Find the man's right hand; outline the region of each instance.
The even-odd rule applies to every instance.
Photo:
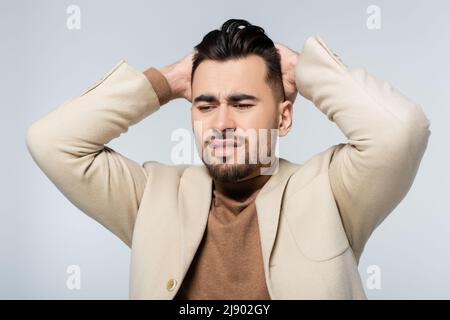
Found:
[[[196,52],[192,52],[173,64],[170,64],[158,70],[165,76],[169,83],[172,91],[172,99],[183,98],[191,102],[192,99],[191,94],[191,84],[192,60],[195,53]]]

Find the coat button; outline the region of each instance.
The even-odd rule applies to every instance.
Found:
[[[177,280],[176,280],[172,278],[170,279],[169,279],[166,285],[167,290],[169,291],[173,291],[175,288],[177,284]]]

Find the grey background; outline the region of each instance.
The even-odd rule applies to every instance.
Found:
[[[350,68],[364,67],[373,75],[387,81],[411,99],[421,105],[431,122],[431,136],[428,148],[413,186],[406,198],[374,233],[365,250],[359,267],[363,282],[368,278],[367,265],[378,265],[382,272],[382,290],[365,290],[370,299],[413,299],[450,298],[449,199],[449,91],[448,84],[450,48],[449,1],[338,1],[160,1],[0,1],[1,73],[0,79],[2,122],[1,128],[0,281],[0,298],[51,299],[109,298],[125,300],[128,296],[129,263],[130,251],[121,241],[69,203],[33,162],[25,147],[25,133],[28,126],[70,97],[76,96],[100,78],[122,58],[135,68],[143,70],[150,66],[161,67],[177,60],[192,50],[206,32],[218,28],[228,18],[243,18],[263,27],[274,41],[283,43],[296,50],[301,50],[305,39],[310,35],[319,34]],[[128,132],[109,145],[138,162],[153,160],[169,163],[171,149],[175,143],[170,140],[171,132],[177,128],[191,129],[189,102],[177,100],[171,102],[160,111],[131,128]],[[295,106],[294,128],[287,138],[282,139],[280,148],[281,156],[295,162],[302,162],[333,144],[346,141],[339,129],[306,100],[299,96]],[[368,30],[366,26],[367,8],[371,3],[381,7],[382,30]],[[81,290],[66,289],[66,267],[73,264],[81,266]],[[68,30],[66,26],[67,8],[72,3],[81,8],[81,30]]]

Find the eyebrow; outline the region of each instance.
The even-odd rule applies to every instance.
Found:
[[[232,94],[226,97],[227,102],[231,102],[234,103],[238,102],[242,100],[252,100],[258,103],[259,99],[259,98],[255,97],[255,96],[243,93],[235,93],[237,94]],[[199,102],[211,102],[215,103],[219,102],[216,96],[208,94],[203,94],[196,97],[193,102],[195,104]]]

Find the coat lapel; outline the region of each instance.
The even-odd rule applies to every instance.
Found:
[[[292,173],[299,168],[286,160],[280,158],[278,169],[267,182],[258,194],[258,195],[255,201],[257,212],[263,261],[267,287],[270,295],[274,299],[270,283],[269,270],[269,266],[270,258],[277,232],[281,208],[282,200],[287,183]]]
[[[184,278],[201,241],[206,228],[212,197],[212,179],[204,165],[187,167],[181,179],[179,192],[180,200],[181,228],[181,257],[182,265],[181,270],[182,274],[180,278]]]

